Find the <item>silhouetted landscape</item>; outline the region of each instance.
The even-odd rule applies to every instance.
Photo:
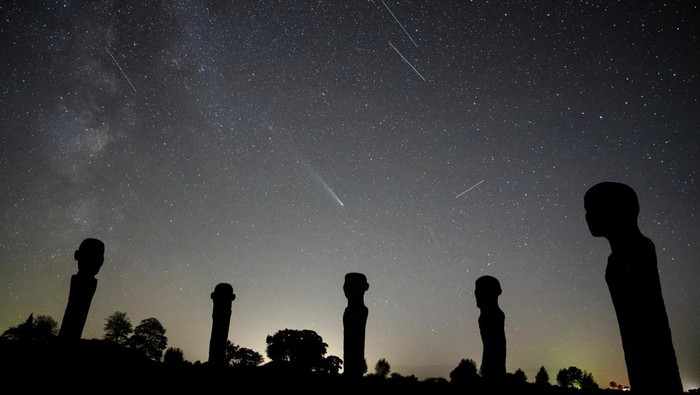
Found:
[[[331,393],[350,388],[361,392],[390,393],[472,393],[555,394],[607,393],[612,390],[590,390],[568,389],[551,385],[544,386],[512,380],[491,388],[483,388],[477,376],[460,383],[441,378],[420,380],[412,376],[391,375],[387,377],[370,374],[358,379],[347,379],[342,374],[313,372],[307,371],[289,362],[272,362],[256,367],[232,367],[216,368],[204,363],[179,362],[175,363],[157,362],[132,349],[114,345],[102,340],[83,340],[75,347],[67,348],[56,342],[49,344],[21,344],[3,339],[1,346],[3,376],[16,378],[20,383],[31,383],[32,390],[56,388],[57,383],[69,387],[85,389],[98,389],[107,387],[111,391],[152,390],[176,392],[214,390],[222,388],[254,388],[257,392],[280,388]]]
[[[268,336],[268,357],[273,361],[263,364],[261,356],[254,351],[238,347],[227,341],[223,366],[215,366],[206,361],[188,362],[177,347],[164,348],[168,338],[157,339],[166,332],[154,319],[143,320],[142,325],[155,331],[147,336],[150,340],[142,345],[135,334],[122,344],[118,344],[114,326],[106,325],[105,339],[81,339],[76,342],[65,342],[57,333],[57,324],[48,316],[31,317],[27,321],[5,331],[0,338],[1,371],[5,377],[11,377],[19,383],[31,383],[32,390],[52,390],[58,385],[73,388],[80,393],[103,389],[114,391],[160,391],[185,392],[218,391],[222,388],[253,388],[257,391],[302,390],[306,393],[332,393],[349,390],[368,393],[483,394],[561,395],[572,394],[602,394],[623,393],[622,389],[601,388],[590,374],[573,367],[562,369],[556,376],[557,383],[561,379],[570,381],[551,385],[555,378],[544,371],[544,376],[530,380],[520,371],[505,374],[500,381],[484,380],[474,360],[465,359],[452,371],[449,378],[440,377],[423,379],[392,373],[388,361],[381,360],[360,377],[344,375],[340,370],[342,362],[339,358],[325,355],[325,343],[315,332],[308,330],[282,330],[273,336]],[[117,312],[107,320],[109,324],[129,321],[125,314]],[[299,348],[305,344],[307,349]],[[687,393],[699,393],[695,390]]]
[[[505,315],[497,303],[502,290],[499,280],[492,276],[481,276],[475,282],[476,305],[481,311],[478,321],[483,347],[481,366],[471,359],[463,359],[448,376],[424,379],[392,373],[389,361],[380,358],[372,371],[365,358],[365,329],[370,313],[363,299],[370,283],[363,273],[352,272],[345,275],[343,291],[348,303],[343,313],[343,359],[327,354],[327,345],[314,330],[284,329],[266,337],[268,364],[258,352],[235,345],[228,338],[232,304],[236,297],[230,284],[218,283],[211,295],[213,309],[208,361],[188,362],[179,348],[168,346],[165,327],[155,318],[144,319],[134,328],[126,313],[118,311],[106,319],[104,339],[82,340],[82,333],[97,285],[97,275],[104,261],[105,243],[92,237],[82,241],[74,254],[79,272],[72,276],[68,301],[61,326],[51,317],[30,315],[26,321],[4,331],[0,339],[2,370],[7,376],[29,380],[42,379],[39,384],[61,382],[72,388],[102,388],[108,384],[110,390],[129,391],[133,389],[174,392],[248,388],[326,393],[344,391],[379,393],[476,394],[593,394],[623,391],[629,388],[612,382],[602,387],[590,373],[573,366],[561,368],[552,378],[543,365],[533,382],[519,369],[512,373],[506,371],[507,341],[504,329]],[[624,184],[606,182],[595,185],[585,196],[586,217],[592,236],[609,238],[613,252],[608,261],[606,276],[618,316],[627,365],[637,394],[679,394],[683,391],[660,287],[654,243],[639,232],[636,221],[640,210],[636,192]],[[551,385],[553,377],[558,385]]]

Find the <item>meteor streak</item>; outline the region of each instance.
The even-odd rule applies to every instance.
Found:
[[[382,0],[382,3],[396,21],[416,47],[418,47],[417,43],[416,43],[404,27],[398,19],[384,1]]]
[[[482,180],[472,186],[456,196],[455,198],[459,198],[460,197],[469,191],[473,189],[485,181],[485,179],[482,179]]]
[[[389,44],[401,57],[417,74],[423,81],[427,81],[410,62],[405,58],[391,42],[387,41]]]
[[[136,90],[134,86],[131,82],[128,77],[123,70],[111,52],[107,47],[106,50],[123,75],[129,84],[132,88],[135,93],[136,91]]]

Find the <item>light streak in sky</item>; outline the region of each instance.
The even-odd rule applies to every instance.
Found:
[[[313,177],[319,181],[323,187],[331,196],[341,207],[344,207],[344,204],[333,190],[333,189],[329,187],[327,183],[323,180],[321,176],[316,173],[315,171],[311,170]]]
[[[106,50],[121,72],[129,84],[132,88],[135,93],[136,91],[136,90],[134,86],[115,58],[111,52],[107,47]]]
[[[442,246],[434,231],[432,227],[426,225],[426,227],[428,230],[432,238],[438,247],[441,251],[444,251]]]
[[[325,181],[315,170],[309,162],[299,155],[293,144],[285,144],[285,147],[292,150],[294,157],[295,155],[296,163],[298,164],[310,175],[312,179],[316,180],[323,188],[333,199],[339,206],[344,207],[344,203],[342,201],[334,191]]]
[[[421,79],[422,77],[423,81],[427,81],[412,64],[405,58],[391,42],[387,41],[389,44],[401,57],[417,74]]]
[[[416,43],[404,27],[398,19],[384,1],[382,0],[382,3],[396,21],[400,26],[406,34],[416,47],[418,47],[417,43]]]
[[[314,179],[320,183],[324,190],[329,193],[332,198],[342,207],[344,207],[344,203],[341,200],[333,190],[317,172],[312,168],[310,164],[303,160],[299,160],[299,163],[303,165]]]
[[[543,239],[549,243],[556,251],[560,251],[559,247],[549,238],[545,235],[542,235]]]
[[[473,189],[485,181],[485,179],[482,179],[482,180],[472,186],[459,194],[454,198],[458,198],[460,197],[466,193]]]
[[[344,207],[344,204],[339,198],[333,190],[324,183],[324,187],[325,186],[327,190],[335,200],[341,207]]]

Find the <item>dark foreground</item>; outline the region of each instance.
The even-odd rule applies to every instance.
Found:
[[[509,382],[485,384],[480,380],[459,384],[454,383],[442,378],[419,380],[413,376],[392,375],[386,378],[370,375],[354,380],[349,380],[341,375],[304,372],[289,365],[272,363],[257,367],[229,367],[217,369],[205,364],[192,363],[168,364],[149,360],[127,349],[104,347],[101,342],[87,347],[32,347],[2,344],[0,348],[0,372],[6,387],[18,389],[17,392],[37,393],[41,391],[61,392],[68,391],[74,394],[91,393],[166,393],[189,394],[252,392],[262,394],[275,393],[330,394],[440,394],[480,395],[494,394],[503,395],[581,395],[622,394],[621,391],[602,389],[587,390],[567,389],[551,385],[545,386],[524,382]]]

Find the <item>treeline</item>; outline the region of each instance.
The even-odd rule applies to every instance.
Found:
[[[552,385],[547,371],[543,365],[531,383],[520,368],[498,382],[487,382],[482,378],[474,360],[465,358],[451,372],[449,378],[432,378],[420,380],[414,376],[403,376],[392,371],[389,362],[382,358],[359,380],[344,379],[341,372],[343,362],[341,358],[327,354],[327,345],[314,330],[284,329],[266,337],[266,356],[271,361],[265,364],[261,353],[226,341],[226,367],[214,368],[205,361],[188,362],[180,348],[169,346],[165,327],[155,318],[142,319],[135,327],[125,312],[118,311],[105,319],[103,339],[82,339],[76,344],[64,344],[58,336],[58,323],[50,316],[31,316],[25,321],[4,331],[0,337],[1,369],[11,377],[24,376],[28,378],[52,377],[58,380],[77,379],[82,383],[118,386],[128,384],[155,385],[162,389],[171,385],[178,386],[172,390],[193,386],[221,385],[225,382],[247,383],[258,386],[300,386],[306,389],[348,388],[354,386],[358,389],[392,392],[407,390],[429,393],[461,393],[480,394],[484,393],[543,394],[592,394],[622,391],[623,387],[613,383],[606,389],[600,389],[592,374],[573,366],[559,370],[555,378],[558,385]]]

